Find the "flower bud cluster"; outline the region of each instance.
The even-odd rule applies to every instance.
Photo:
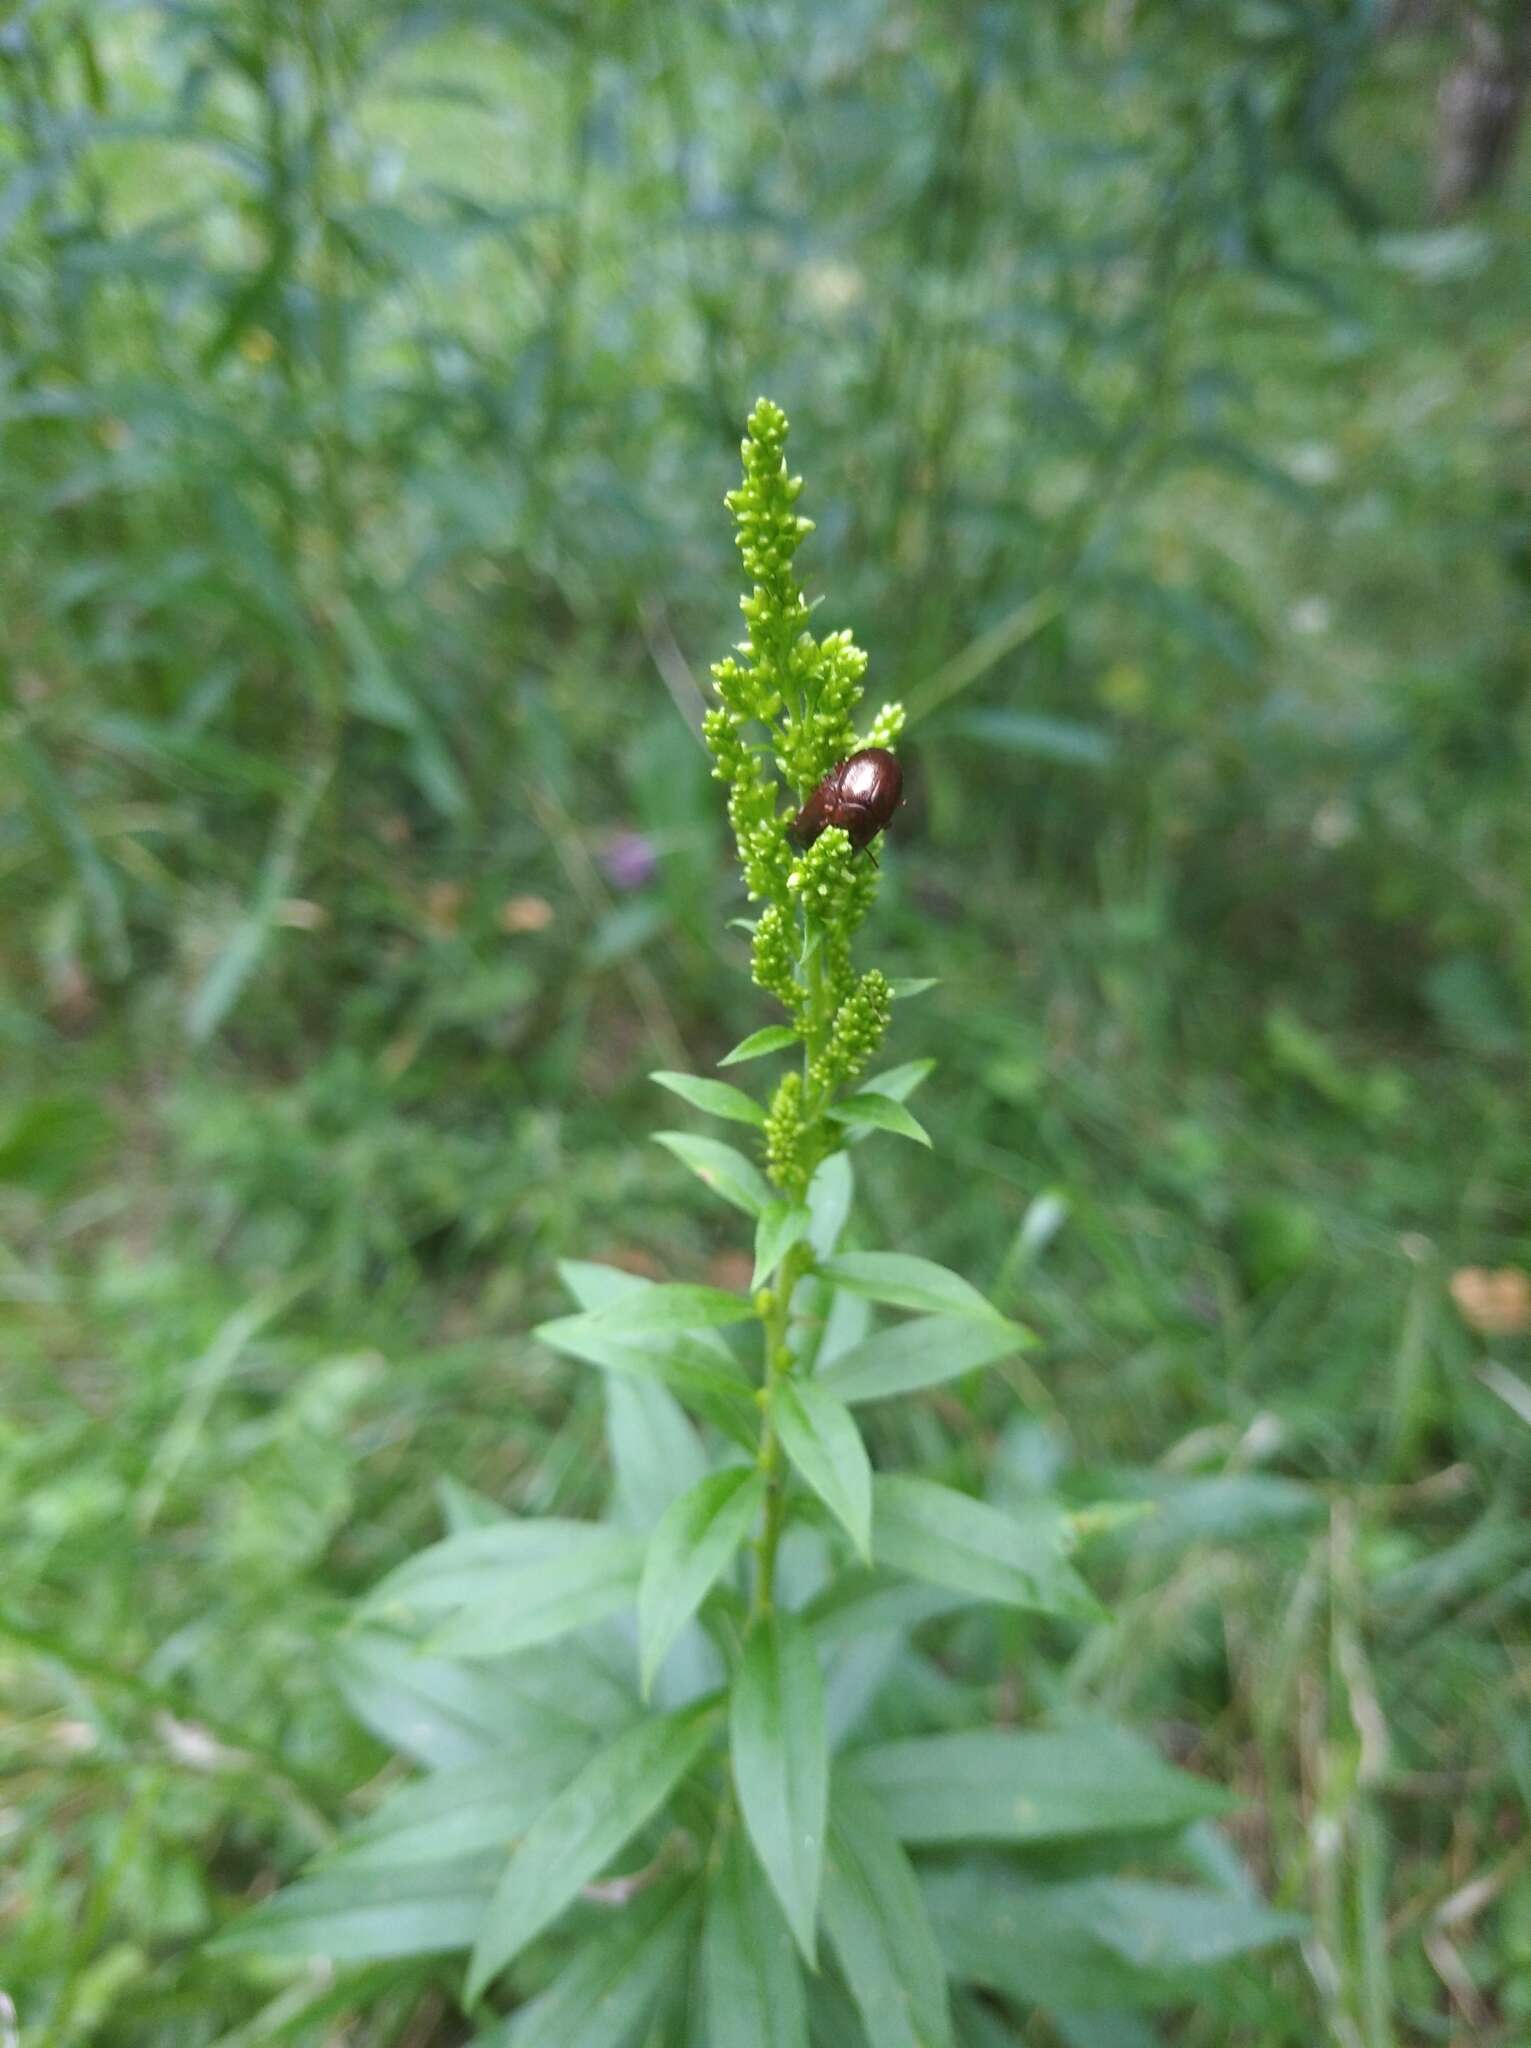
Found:
[[[813,1168],[807,1159],[808,1133],[804,1120],[803,1085],[801,1072],[793,1070],[784,1075],[778,1086],[767,1114],[764,1135],[767,1169],[770,1180],[793,1200],[802,1200]]]
[[[864,738],[855,741],[855,749],[876,748],[894,749],[903,731],[906,719],[905,707],[899,702],[891,702],[882,706]]]
[[[797,941],[792,920],[777,902],[767,904],[756,924],[752,949],[752,974],[757,986],[776,997],[797,1021],[806,995],[796,979]]]
[[[859,697],[868,658],[846,629],[815,643],[805,634],[797,649],[800,692],[790,699],[781,724],[783,742],[776,763],[787,782],[806,796],[834,763],[857,750],[857,740],[850,714]]]
[[[885,976],[875,968],[867,971],[836,1010],[826,1047],[810,1066],[809,1083],[814,1096],[827,1096],[861,1074],[885,1037],[891,1015],[892,989]]]
[[[829,827],[792,863],[786,878],[787,888],[802,907],[811,926],[843,926],[857,896],[859,880],[848,834],[838,827]]]
[[[836,1091],[862,1073],[887,1030],[892,991],[876,970],[858,978],[851,960],[852,939],[876,895],[878,876],[874,860],[854,854],[846,831],[830,826],[805,850],[793,844],[788,822],[835,764],[865,746],[892,747],[903,729],[901,705],[883,705],[864,741],[853,723],[868,659],[845,630],[814,637],[807,602],[794,574],[794,555],[812,524],[796,510],[802,481],[789,475],[785,459],[787,420],[778,406],[761,399],[751,414],[742,450],[743,481],[727,498],[750,588],[740,602],[748,635],[712,669],[716,700],[704,717],[703,735],[728,794],[728,809],[746,888],[759,909],[753,929],[753,980],[783,1005],[803,1043],[803,1065],[781,1080],[767,1114],[763,1148],[770,1177],[792,1200],[801,1199],[821,1158],[844,1141],[844,1131],[825,1114]]]

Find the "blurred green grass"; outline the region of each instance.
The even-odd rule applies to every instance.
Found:
[[[910,703],[913,801],[887,861],[886,951],[941,986],[901,1015],[895,1058],[935,1047],[934,1159],[892,1158],[867,1190],[869,1228],[969,1270],[1042,1333],[1023,1380],[932,1400],[883,1449],[994,1486],[1161,1495],[1161,1514],[1113,1539],[1116,1620],[1069,1666],[1018,1673],[1014,1709],[1101,1699],[1249,1798],[1233,1834],[1257,1881],[1313,1920],[1309,1944],[1235,1986],[1240,2043],[1516,2042],[1531,2006],[1527,1616],[1527,1332],[1473,1330],[1450,1299],[1455,1271],[1530,1262],[1527,319],[1526,180],[1462,223],[1428,221],[1431,108],[1449,38],[1375,35],[1368,9],[1337,4],[646,9],[54,5],[0,31],[9,125],[0,147],[4,748],[0,756],[0,1324],[7,1358],[0,1426],[0,1978],[31,2044],[460,2039],[436,1979],[290,1984],[200,1953],[203,1936],[329,1837],[382,1759],[350,1722],[322,1657],[352,1595],[437,1528],[439,1474],[526,1510],[590,1508],[600,1491],[595,1393],[527,1339],[566,1253],[728,1278],[728,1244],[656,1147],[650,1066],[705,1066],[756,1022],[704,760],[685,727],[707,664],[737,630],[721,494],[756,390],[788,404],[820,529],[804,562],[872,653],[875,690]],[[630,889],[607,854],[618,831],[646,837],[657,873]],[[1227,2023],[1187,2012],[1173,2038],[1222,2048]]]

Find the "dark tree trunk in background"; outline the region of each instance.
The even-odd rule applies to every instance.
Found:
[[[1531,81],[1531,6],[1519,4],[1502,10],[1497,21],[1477,16],[1467,24],[1466,51],[1442,84],[1437,109],[1433,203],[1437,218],[1451,218],[1477,199],[1500,188],[1508,172],[1525,113],[1528,85]]]

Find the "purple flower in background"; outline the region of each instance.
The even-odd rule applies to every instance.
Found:
[[[646,835],[635,831],[624,831],[614,835],[604,843],[599,856],[601,866],[613,886],[619,890],[630,891],[641,887],[653,878],[657,868],[657,856],[653,844]]]

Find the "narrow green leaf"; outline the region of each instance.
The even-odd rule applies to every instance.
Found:
[[[750,1320],[755,1314],[753,1302],[747,1297],[710,1286],[684,1283],[665,1283],[650,1286],[591,1311],[612,1326],[634,1332],[674,1331],[685,1332]]]
[[[632,1695],[616,1683],[585,1646],[571,1642],[533,1650],[500,1666],[466,1666],[423,1657],[412,1644],[375,1632],[349,1634],[338,1648],[334,1665],[342,1691],[358,1719],[386,1742],[434,1769],[485,1762],[511,1746],[552,1744],[574,1731],[604,1739],[627,1723],[637,1704]]]
[[[824,1921],[870,2041],[878,2048],[953,2048],[945,1968],[912,1868],[872,1798],[857,1785],[837,1779],[830,1822],[829,1856],[824,1891]]]
[[[766,1112],[754,1099],[728,1084],[670,1071],[655,1071],[648,1078],[708,1114],[760,1128],[766,1123]]]
[[[751,1387],[727,1348],[683,1333],[633,1333],[617,1327],[607,1318],[586,1313],[554,1319],[535,1328],[532,1334],[550,1349],[613,1373],[663,1383],[744,1449],[753,1449],[758,1435],[758,1412]]]
[[[812,1226],[811,1214],[805,1205],[773,1200],[762,1214],[757,1225],[755,1248],[755,1266],[751,1281],[751,1292],[768,1283],[790,1246],[806,1237]]]
[[[735,1466],[707,1477],[671,1505],[654,1529],[641,1579],[638,1602],[642,1686],[646,1696],[658,1668],[675,1639],[730,1563],[761,1509],[766,1489],[764,1476],[756,1469]]]
[[[506,1852],[543,1809],[591,1759],[595,1746],[587,1733],[576,1728],[562,1731],[541,1745],[516,1745],[474,1764],[433,1773],[394,1792],[344,1844],[330,1868],[389,1869],[452,1860],[495,1847]]]
[[[862,1437],[848,1409],[816,1381],[783,1380],[778,1386],[771,1409],[781,1441],[795,1469],[844,1526],[862,1559],[870,1562],[872,1493],[872,1472]]]
[[[705,1477],[712,1466],[707,1449],[692,1422],[670,1392],[657,1382],[609,1377],[606,1382],[606,1438],[615,1476],[611,1520],[624,1528],[651,1533],[672,1502]]]
[[[789,1026],[768,1026],[751,1033],[716,1063],[723,1067],[756,1059],[776,1051],[783,1050],[800,1042],[800,1034]],[[746,929],[753,931],[753,925],[746,925]]]
[[[917,1119],[897,1100],[874,1092],[858,1094],[844,1099],[826,1112],[831,1120],[848,1126],[874,1128],[909,1138],[930,1148],[932,1140]]]
[[[884,1095],[904,1102],[936,1068],[937,1062],[934,1058],[925,1058],[900,1065],[863,1081],[863,1089],[868,1092]]]
[[[1206,1815],[1225,1811],[1232,1802],[1221,1790],[1162,1761],[1150,1747],[1120,1729],[1088,1726],[1073,1730],[1032,1732],[986,1729],[918,1737],[861,1750],[847,1764],[856,1780],[872,1792],[897,1835],[907,1842],[1046,1841],[1096,1834],[1177,1828]]]
[[[524,1836],[490,1901],[469,1964],[466,1995],[471,2005],[490,1981],[532,1940],[562,1914],[582,1889],[663,1806],[711,1737],[712,1710],[692,1708],[681,1713],[640,1721],[603,1752],[550,1804]]]
[[[1094,1878],[1062,1883],[1030,1882],[1007,1865],[984,1860],[941,1871],[926,1879],[924,1889],[933,1925],[952,1975],[1030,2005],[1084,2011],[1169,2004],[1206,1993],[1205,1968],[1302,1933],[1304,1921],[1238,1895],[1139,1880]]]
[[[913,1582],[904,1574],[874,1569],[870,1572],[850,1571],[840,1573],[802,1611],[820,1650],[831,1650],[867,1635],[904,1635],[927,1621],[959,1610],[968,1604],[970,1597],[947,1588]]]
[[[650,1290],[655,1283],[626,1269],[592,1261],[566,1259],[558,1262],[558,1271],[561,1279],[581,1310],[592,1312],[610,1307],[616,1301],[629,1298]]]
[[[314,770],[302,792],[284,809],[262,863],[253,897],[236,923],[188,1002],[185,1018],[186,1033],[194,1044],[205,1043],[218,1029],[256,967],[278,925],[281,900],[290,895],[305,837],[329,781],[330,769],[326,766]]]
[[[807,2048],[808,2038],[802,1975],[790,1930],[747,1842],[737,1830],[731,1834],[720,1864],[709,1883],[702,1960],[708,2048]]]
[[[653,1138],[684,1163],[714,1194],[757,1219],[774,1198],[773,1191],[757,1167],[735,1148],[711,1139],[685,1133],[655,1132]]]
[[[734,1680],[731,1704],[731,1745],[734,1779],[750,1839],[785,1913],[795,1939],[810,1965],[814,1963],[817,1908],[822,1868],[828,1781],[828,1754],[822,1681],[812,1642],[800,1620],[777,1612],[755,1624]]]
[[[842,1151],[829,1155],[817,1168],[809,1185],[807,1203],[812,1219],[810,1241],[816,1257],[822,1261],[831,1256],[847,1221],[854,1193],[853,1169],[848,1155]]]
[[[826,1261],[820,1268],[826,1278],[848,1290],[897,1307],[937,1314],[954,1314],[999,1321],[998,1311],[964,1278],[931,1260],[899,1253],[847,1252]]]
[[[13,728],[7,735],[8,759],[29,787],[46,823],[50,825],[75,863],[109,969],[115,979],[125,975],[132,961],[120,894],[111,870],[101,855],[86,818],[76,802],[68,783],[55,769],[46,752],[22,732]]]
[[[702,1906],[699,1888],[689,1880],[671,1880],[642,1893],[613,1916],[607,1926],[584,1939],[553,1983],[501,2027],[477,2038],[476,2048],[629,2048],[682,1963]]]
[[[631,1604],[639,1581],[645,1547],[641,1538],[603,1529],[600,1540],[504,1574],[490,1595],[462,1608],[426,1645],[430,1654],[475,1659],[501,1656],[547,1642],[601,1620]]]
[[[510,1576],[533,1566],[584,1551],[600,1552],[610,1547],[611,1531],[597,1524],[555,1517],[521,1520],[507,1518],[442,1539],[397,1567],[365,1599],[364,1610],[370,1619],[384,1619],[399,1627],[413,1627],[437,1614],[494,1597]]]
[[[447,1863],[393,1870],[344,1869],[292,1885],[218,1935],[210,1947],[218,1954],[250,1953],[278,1958],[322,1957],[337,1963],[452,1952],[469,1946],[488,1906],[504,1856],[496,1851]]]
[[[938,1315],[915,1318],[877,1332],[837,1357],[820,1371],[819,1383],[849,1404],[889,1397],[940,1384],[993,1363],[1033,1342],[1028,1331],[1000,1318]]]
[[[893,979],[890,985],[893,1000],[905,1000],[910,999],[940,985],[939,978],[933,977],[906,977]]]
[[[1053,1508],[1039,1508],[1023,1518],[1006,1514],[942,1485],[903,1475],[878,1475],[874,1480],[873,1553],[878,1562],[975,1598],[1078,1619],[1098,1619],[1101,1609],[1065,1558],[1072,1539],[1067,1518]]]

